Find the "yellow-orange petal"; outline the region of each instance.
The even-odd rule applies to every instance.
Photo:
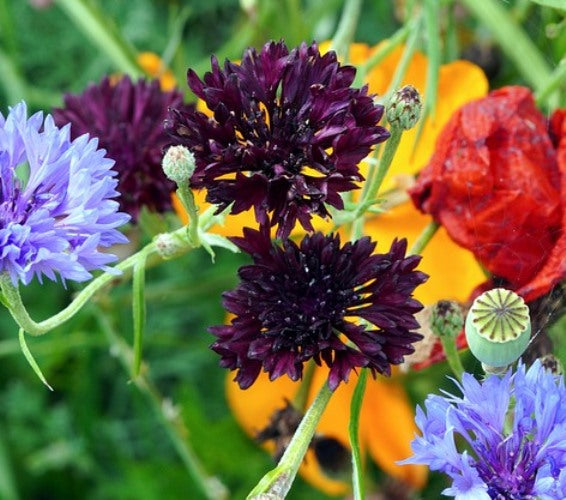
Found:
[[[473,289],[485,280],[485,276],[474,258],[472,253],[453,242],[441,226],[422,253],[422,260],[418,268],[429,275],[429,280],[415,289],[415,297],[425,304],[431,304],[442,299],[450,299],[460,301],[465,301]],[[383,252],[387,250],[394,238],[407,237],[409,248],[416,240],[428,223],[432,220],[430,216],[421,214],[410,202],[406,202],[390,211],[366,222],[365,234],[378,242],[377,251]]]
[[[249,210],[238,214],[228,214],[225,218],[223,226],[218,224],[212,227],[209,232],[224,236],[241,236],[244,227],[257,228],[258,224],[255,217],[253,208]],[[175,193],[172,193],[172,200],[173,208],[183,224],[188,224],[189,217],[182,204]],[[313,216],[312,223],[315,231],[330,232],[333,226],[333,222],[317,216]],[[205,201],[206,194],[206,190],[194,190],[195,203],[199,208],[200,214],[212,205]],[[306,232],[298,222],[292,232],[292,237],[304,235]]]
[[[176,80],[171,71],[166,68],[158,55],[152,52],[141,52],[138,56],[138,63],[148,75],[159,79],[161,88],[164,91],[168,91],[173,90],[176,86]]]
[[[376,380],[368,379],[360,420],[360,438],[368,446],[369,453],[382,470],[391,476],[404,482],[416,489],[423,489],[428,476],[428,467],[421,465],[397,465],[397,461],[404,459],[412,455],[410,444],[414,437],[417,430],[414,419],[414,410],[402,385],[395,378],[387,379],[379,376]]]
[[[233,374],[229,374],[226,381],[226,392],[228,404],[235,418],[247,434],[252,437],[269,424],[270,418],[275,411],[284,407],[286,400],[292,400],[299,387],[299,383],[295,383],[287,377],[281,377],[271,382],[266,373],[262,372],[258,378],[250,388],[243,390],[233,381]],[[349,489],[349,485],[341,481],[336,481],[324,474],[317,461],[313,451],[309,450],[299,470],[302,477],[312,485],[330,495],[337,495],[346,493]],[[267,443],[264,447],[273,452],[273,443]]]

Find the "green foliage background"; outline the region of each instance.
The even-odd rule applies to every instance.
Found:
[[[214,265],[202,249],[150,270],[147,277],[148,321],[144,349],[145,375],[152,385],[153,397],[130,380],[128,365],[120,362],[119,354],[131,344],[131,288],[128,280],[101,294],[73,320],[43,338],[29,340],[30,347],[55,391],[49,393],[39,382],[19,350],[16,326],[5,309],[0,311],[0,499],[110,499],[163,500],[194,497],[194,486],[159,417],[161,404],[169,405],[185,425],[181,432],[194,448],[207,472],[220,478],[235,499],[243,498],[272,464],[271,459],[244,435],[232,417],[224,399],[225,372],[218,367],[218,357],[207,348],[213,339],[205,329],[224,320],[220,294],[236,285],[236,269],[246,259],[220,250]],[[100,10],[105,20],[133,49],[161,54],[185,90],[184,76],[189,65],[201,73],[208,67],[210,54],[237,59],[247,45],[259,46],[269,39],[285,38],[289,45],[332,37],[344,2],[340,0],[258,0],[254,17],[245,13],[237,0],[178,1],[172,0],[93,0],[88,3]],[[33,108],[47,110],[62,103],[63,92],[81,92],[88,83],[122,70],[72,22],[58,3],[39,11],[26,1],[0,0],[0,107],[4,113],[9,106],[25,98]],[[566,30],[562,29],[550,39],[541,27],[561,24],[560,12],[532,7],[528,2],[509,2],[553,68],[566,51]],[[373,44],[389,36],[401,25],[391,1],[366,0],[355,39]],[[23,293],[33,318],[45,318],[63,308],[74,292],[71,285],[65,290],[60,284],[34,282]],[[426,393],[447,385],[444,366],[406,379],[414,401],[422,400]],[[501,64],[493,79],[493,85],[524,81],[507,58],[501,57]],[[488,49],[495,45],[484,28],[468,18],[459,28]],[[289,498],[326,498],[298,479]],[[438,498],[444,483],[434,476],[424,498]],[[554,329],[557,338],[566,328],[564,322]],[[465,44],[455,50],[465,52]]]

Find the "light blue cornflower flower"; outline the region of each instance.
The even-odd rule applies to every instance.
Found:
[[[27,285],[35,275],[41,281],[43,275],[55,281],[57,272],[63,280],[83,281],[92,277],[90,271],[98,269],[109,270],[107,264],[116,260],[114,255],[101,252],[99,248],[127,242],[127,238],[116,229],[128,221],[130,216],[118,211],[115,173],[112,169],[114,161],[105,157],[105,150],[98,148],[98,141],[84,135],[71,142],[68,126],[58,129],[48,114],[44,121],[41,111],[27,119],[27,105],[23,101],[12,108],[5,118],[0,112],[0,272],[9,273],[14,286],[20,281]]]
[[[412,442],[413,456],[401,463],[426,464],[432,470],[443,472],[452,478],[452,485],[442,493],[462,500],[505,499],[521,500],[532,499],[566,499],[566,391],[563,378],[548,372],[538,360],[528,370],[521,363],[515,373],[509,372],[502,378],[492,375],[481,383],[469,374],[464,374],[461,384],[456,383],[463,396],[459,397],[447,393],[443,396],[429,395],[424,404],[426,412],[418,406],[416,422],[422,434]]]

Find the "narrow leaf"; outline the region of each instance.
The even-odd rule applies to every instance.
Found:
[[[145,254],[142,253],[134,265],[132,279],[133,296],[132,303],[134,338],[133,352],[134,350],[133,373],[134,377],[138,376],[140,372],[142,353],[142,347],[146,321],[145,286],[145,265],[146,261]]]
[[[25,332],[21,327],[19,330],[19,338],[20,346],[25,357],[28,362],[40,380],[47,386],[49,390],[53,391],[53,388],[49,384],[40,369],[32,354],[27,345],[25,339]]]

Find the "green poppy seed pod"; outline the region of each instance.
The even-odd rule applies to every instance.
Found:
[[[162,169],[167,177],[178,185],[190,183],[189,181],[194,172],[196,166],[194,156],[190,150],[183,146],[171,146],[166,152],[162,161]]]
[[[434,334],[440,337],[455,338],[461,331],[464,325],[464,317],[461,306],[457,303],[453,301],[441,300],[434,305],[432,310],[431,327]]]
[[[389,123],[393,126],[397,126],[404,130],[408,130],[414,127],[420,118],[422,105],[420,96],[417,90],[412,85],[407,85],[394,92],[390,99],[386,109],[386,116]]]
[[[517,360],[528,346],[531,330],[531,326],[528,307],[520,296],[509,290],[501,288],[495,288],[480,295],[474,301],[466,319],[465,332],[468,345],[474,356],[484,364],[493,367],[504,367]]]

